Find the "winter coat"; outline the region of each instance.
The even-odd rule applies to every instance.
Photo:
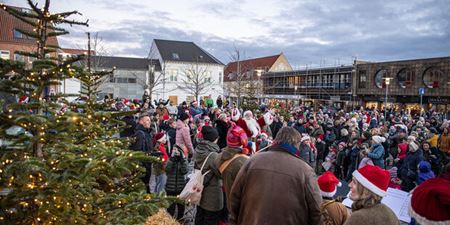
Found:
[[[189,153],[192,154],[194,150],[190,135],[190,130],[189,126],[184,123],[183,121],[179,120],[177,120],[176,125],[176,140],[175,142],[177,145],[184,146],[187,148]]]
[[[321,219],[320,206],[322,202],[316,176],[312,168],[302,160],[285,151],[279,147],[271,147],[269,151],[255,154],[243,167],[237,176],[229,198],[230,224],[237,224],[253,225],[262,224],[281,224],[285,225],[310,224],[321,224]]]
[[[219,99],[216,100],[216,104],[218,108],[222,108],[223,104],[223,103],[222,99],[217,98]]]
[[[127,128],[123,129],[120,133],[120,137],[130,137],[133,135],[137,125],[136,122],[135,118],[132,116],[125,116],[120,120],[126,123]]]
[[[171,127],[168,127],[167,132],[166,130],[167,137],[168,135],[168,140],[170,148],[168,148],[168,154],[171,155],[174,144],[175,146],[176,138],[176,129]]]
[[[433,136],[429,139],[426,141],[429,142],[431,147],[437,148],[438,144],[438,140],[439,136],[437,134],[433,134]]]
[[[364,157],[359,164],[357,169],[360,169],[366,166],[367,165],[374,165],[372,160],[368,157]]]
[[[326,146],[325,142],[321,141],[322,142],[318,142],[316,143],[317,155],[317,161],[320,160],[325,160],[326,154],[325,156],[326,152]]]
[[[308,133],[306,127],[305,129],[305,125],[303,124],[301,124],[297,122],[297,124],[296,122],[293,128],[297,130],[300,134],[307,133]]]
[[[385,152],[384,147],[380,144],[375,144],[372,146],[372,150],[368,155],[368,157],[371,158],[375,166],[377,166],[384,169],[385,168],[384,161],[384,156]]]
[[[178,113],[178,108],[175,106],[170,105],[166,107],[168,108],[167,109],[169,113],[169,115],[177,115]]]
[[[194,153],[194,168],[199,170],[210,153],[211,153],[203,169],[202,173],[209,171],[204,178],[204,186],[200,203],[200,207],[206,210],[211,211],[220,211],[223,207],[223,198],[221,177],[217,167],[214,162],[218,156],[219,148],[217,144],[204,139],[200,139]]]
[[[270,126],[270,128],[272,132],[272,137],[275,138],[279,130],[283,127],[283,123],[279,121],[275,122],[275,120]]]
[[[198,108],[191,106],[189,110],[191,115],[193,116],[191,117],[195,117],[195,116],[203,113],[203,110],[201,108],[197,107]]]
[[[243,157],[239,157],[235,159],[226,167],[226,168],[221,175],[223,182],[224,191],[225,191],[227,198],[228,198],[230,191],[235,179],[237,174],[241,168],[243,164],[247,161],[247,158]],[[242,153],[242,149],[238,148],[233,148],[227,147],[223,149],[222,150],[222,151],[218,156],[215,161],[216,168],[220,168],[221,165],[227,160],[232,159],[235,154]]]
[[[403,161],[401,168],[399,170],[400,177],[402,180],[407,179],[414,181],[416,180],[417,176],[417,172],[418,164],[424,159],[423,155],[423,151],[420,149],[415,152],[411,152],[411,151],[408,152],[406,157]]]
[[[435,177],[435,175],[431,169],[431,165],[429,162],[425,161],[421,161],[418,166],[418,171],[419,173],[417,178],[417,182],[419,185],[426,181],[427,180]]]
[[[186,175],[188,171],[187,166],[187,161],[181,156],[170,157],[166,165],[165,170],[167,177],[167,181],[165,189],[168,192],[177,193],[181,193],[186,184],[186,182],[185,175]]]
[[[325,133],[325,134],[324,138],[326,143],[329,145],[331,145],[336,139],[336,134],[332,131],[329,133]]]
[[[353,211],[350,216],[348,220],[343,225],[381,225],[379,224],[386,225],[401,225],[397,217],[392,210],[385,205],[380,203],[374,206]]]
[[[222,149],[226,147],[227,145],[226,139],[227,137],[227,133],[230,126],[229,124],[221,120],[217,120],[216,123],[216,129],[218,132],[218,134],[219,138],[217,143],[220,149]]]
[[[135,142],[131,147],[132,150],[148,152],[153,152],[152,137],[150,134],[150,130],[145,128],[140,124],[139,123],[136,127],[133,137],[135,137]]]
[[[314,153],[309,145],[302,143],[300,146],[300,158],[306,162],[306,163],[312,167],[313,167],[315,161],[315,157]]]
[[[319,135],[322,140],[324,136],[324,132],[322,128],[323,127],[318,127],[320,128],[314,129],[311,133],[311,137],[316,137],[316,139]]]
[[[446,135],[442,134],[439,139],[439,145],[438,143],[439,149],[440,151],[444,153],[450,153],[450,133]]]

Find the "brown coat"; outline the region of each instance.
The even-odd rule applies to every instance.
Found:
[[[399,225],[400,223],[398,219],[392,210],[383,204],[378,204],[374,206],[369,208],[363,208],[353,212],[349,218],[344,225]]]
[[[327,215],[328,214],[330,219],[334,222],[335,225],[343,225],[350,215],[347,209],[342,203],[334,201],[335,202],[329,203],[333,200],[323,199],[323,202],[321,208],[322,208],[327,211]]]
[[[295,225],[305,224],[312,225],[321,224],[321,216],[320,207],[322,200],[317,182],[317,178],[312,168],[302,160],[277,147],[271,147],[269,151],[259,153],[252,157],[240,170],[232,187],[229,199],[230,221],[231,224],[248,225],[272,224]]]

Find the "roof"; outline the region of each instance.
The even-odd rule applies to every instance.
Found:
[[[224,65],[219,60],[192,42],[168,40],[154,39],[154,42],[164,62],[165,61],[193,62],[206,63],[215,64],[219,64]]]
[[[239,65],[241,73],[243,73],[249,71],[249,70],[262,69],[266,72],[269,70],[281,55],[281,52],[280,54],[269,56],[239,61]],[[229,76],[229,75],[237,72],[237,61],[233,62],[231,62],[225,67],[224,72],[224,81],[232,81],[235,79],[233,76]]]
[[[2,9],[0,12],[0,42],[6,42],[17,43],[23,45],[36,45],[36,40],[32,38],[27,38],[24,34],[24,38],[14,38],[14,29],[18,28],[19,29],[32,31],[34,27],[24,22],[9,14],[9,13]],[[56,37],[49,37],[47,41],[48,45],[54,45],[58,46],[58,41]],[[13,6],[9,6],[20,10],[25,9],[26,11],[26,8],[15,7]]]
[[[154,65],[155,65],[155,71],[161,71],[161,67],[158,61],[159,60],[150,60],[146,58],[136,58],[124,57],[102,56],[92,56],[91,60],[93,65],[97,63],[97,67],[102,68],[111,68],[116,67],[116,69],[120,69],[143,70],[148,70],[148,67],[150,63]]]
[[[77,49],[65,48],[61,48],[62,52],[69,54],[73,54],[80,55],[87,54],[88,50],[86,49]],[[95,51],[91,50],[91,54],[94,55],[95,55]]]

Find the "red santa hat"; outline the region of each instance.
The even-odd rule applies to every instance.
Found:
[[[241,116],[240,111],[236,108],[232,110],[231,115],[231,119],[234,121],[240,120],[239,119]]]
[[[19,103],[27,103],[29,99],[27,96],[21,96],[19,99]]]
[[[412,194],[411,203],[409,210],[410,215],[420,224],[435,225],[439,225],[450,224],[450,180],[439,177],[440,178],[433,178],[426,181],[417,187]]]
[[[303,142],[309,140],[310,140],[310,136],[309,135],[305,135],[301,138],[301,142]]]
[[[155,135],[153,138],[153,145],[156,145],[157,142],[162,142],[166,137],[166,135],[162,132],[160,132],[156,134]]]
[[[246,110],[248,111],[245,111],[243,115],[245,117],[243,118],[248,117],[249,117],[253,118],[253,114],[250,110]]]
[[[318,177],[318,183],[320,190],[320,192],[323,197],[327,197],[331,198],[336,194],[337,190],[337,186],[341,187],[340,186],[342,185],[340,181],[338,180],[334,174],[329,171],[327,171]]]
[[[356,170],[352,173],[353,177],[363,186],[375,194],[379,196],[384,197],[386,194],[387,189],[389,185],[390,179],[390,175],[389,171],[382,169],[377,166],[367,165],[360,169]]]
[[[267,125],[268,126],[270,126],[273,122],[273,115],[269,112],[266,113],[261,117],[257,120],[258,123],[261,128],[262,128]]]

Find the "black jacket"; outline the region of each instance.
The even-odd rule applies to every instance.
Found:
[[[216,123],[216,130],[217,128],[219,138],[217,143],[220,149],[222,149],[226,147],[227,145],[226,140],[227,134],[229,127],[230,127],[228,123],[225,123],[225,122],[221,120],[217,120]]]
[[[122,118],[121,121],[125,122],[127,127],[128,128],[123,129],[120,133],[120,137],[131,137],[135,132],[136,127],[137,125],[135,119],[132,115],[130,115]]]
[[[174,156],[176,157],[171,157],[168,161],[165,168],[165,171],[167,175],[167,181],[166,186],[165,188],[166,192],[170,192],[181,193],[186,184],[186,181],[185,176],[188,172],[186,159],[185,159],[181,156]]]
[[[153,152],[152,137],[150,133],[150,129],[148,129],[144,128],[141,124],[138,124],[136,127],[135,131],[133,136],[135,137],[135,142],[131,147],[132,150],[148,152],[150,153]]]
[[[275,122],[275,120],[270,126],[270,130],[271,128],[273,138],[275,138],[280,129],[283,127],[283,123],[280,121]]]

